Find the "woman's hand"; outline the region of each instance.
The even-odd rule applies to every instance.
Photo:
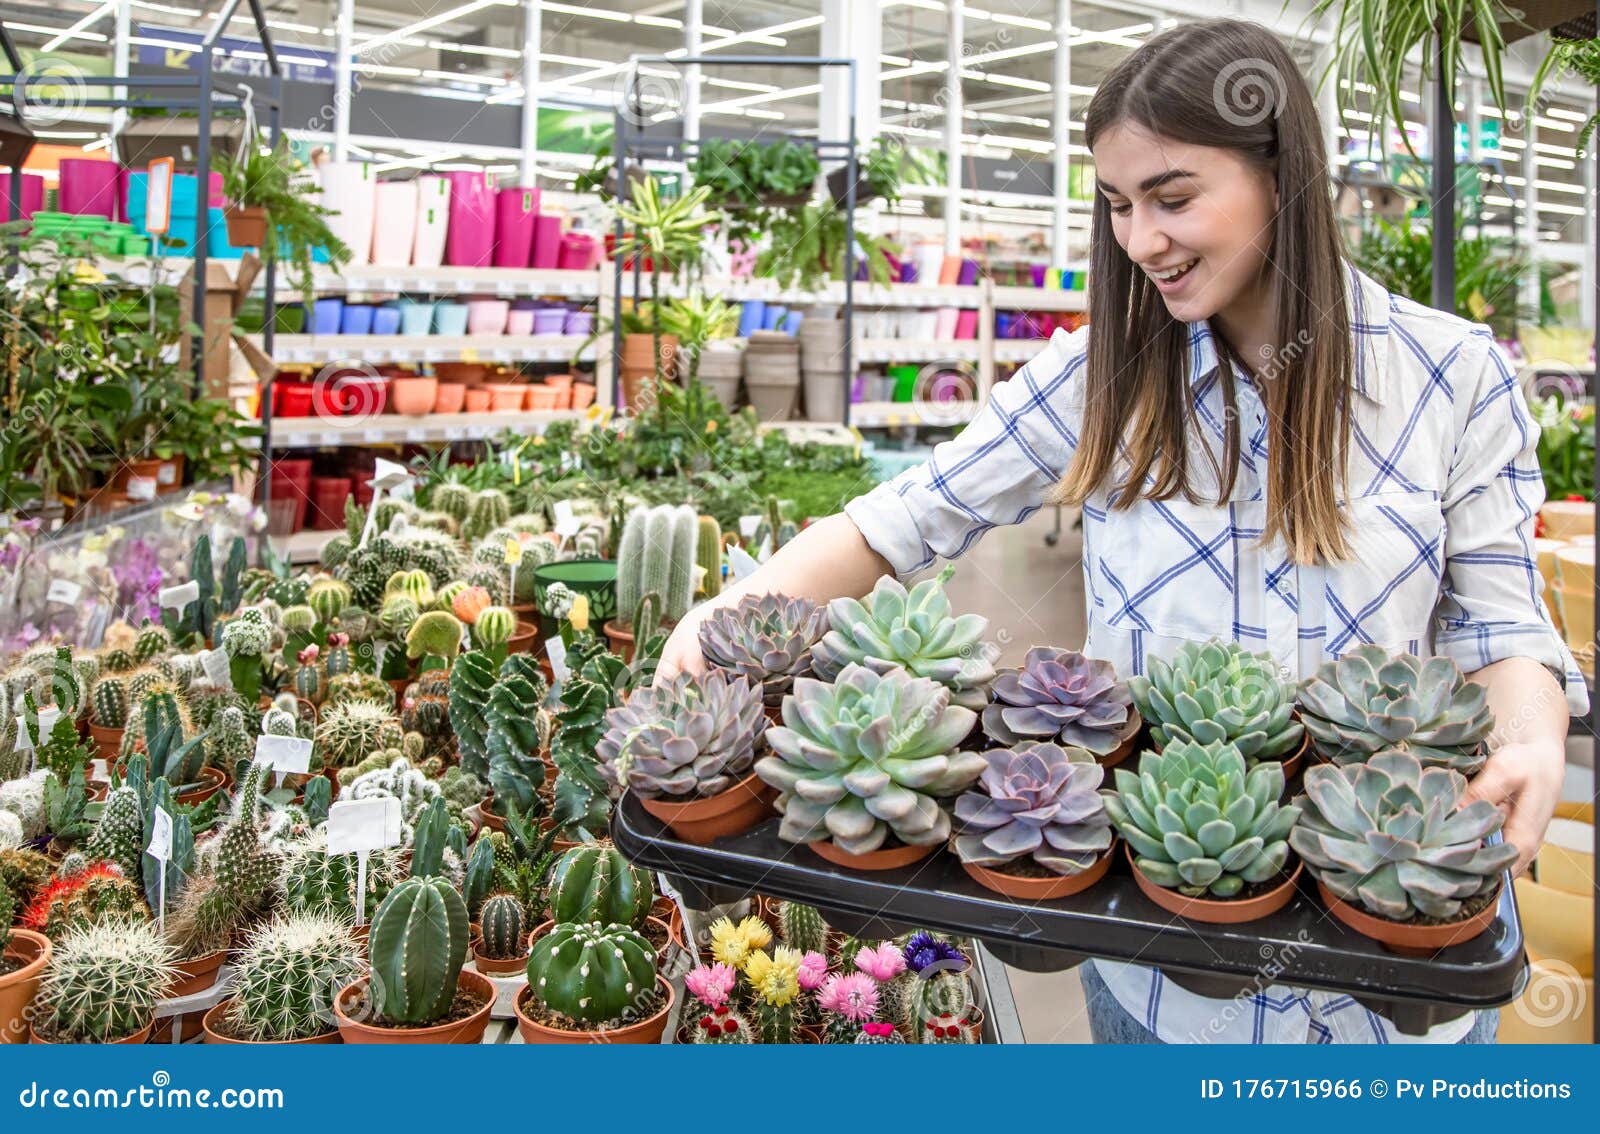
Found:
[[[679,673],[704,674],[705,664],[698,638],[700,624],[718,604],[706,603],[689,611],[674,627],[664,647],[651,684],[658,686]]]
[[[1485,766],[1470,783],[1466,803],[1483,798],[1498,806],[1507,817],[1502,832],[1503,839],[1517,849],[1518,855],[1512,875],[1521,875],[1542,846],[1546,830],[1560,796],[1564,773],[1565,754],[1562,744],[1516,742],[1501,745],[1493,752]]]

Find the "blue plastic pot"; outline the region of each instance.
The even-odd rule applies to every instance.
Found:
[[[446,302],[440,301],[435,309],[435,333],[444,336],[461,336],[466,333],[468,317],[468,306],[464,303]]]
[[[747,337],[754,331],[762,329],[766,308],[765,302],[760,300],[747,300],[742,303],[738,333],[740,337]]]
[[[367,335],[372,333],[374,309],[371,305],[352,304],[344,306],[340,327],[340,333],[350,335]]]
[[[328,335],[339,333],[344,305],[343,300],[336,298],[325,298],[314,301],[313,334]]]
[[[394,335],[399,333],[401,322],[401,312],[398,306],[391,304],[385,304],[373,309],[371,333],[375,335]]]
[[[419,336],[429,334],[432,328],[435,306],[432,301],[422,302],[402,299],[399,304],[400,322],[400,333],[409,336]]]

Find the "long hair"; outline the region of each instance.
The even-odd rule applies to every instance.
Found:
[[[1280,196],[1264,270],[1275,277],[1277,298],[1276,353],[1260,391],[1268,418],[1267,516],[1263,539],[1281,536],[1297,564],[1345,559],[1348,552],[1338,501],[1345,487],[1354,350],[1347,306],[1347,268],[1335,217],[1317,109],[1298,66],[1273,33],[1249,21],[1213,20],[1179,26],[1145,42],[1099,86],[1086,111],[1087,145],[1118,124],[1134,123],[1177,142],[1236,150],[1248,163],[1275,176]],[[1130,259],[1114,237],[1109,204],[1098,192],[1093,199],[1088,305],[1090,325],[1083,421],[1076,453],[1052,498],[1078,505],[1116,473],[1114,507],[1125,510],[1140,498],[1195,500],[1184,430],[1197,416],[1186,375],[1187,327],[1168,312],[1155,284]],[[1215,469],[1221,505],[1233,492],[1240,447],[1231,349],[1216,334],[1221,385],[1226,404],[1223,464]]]

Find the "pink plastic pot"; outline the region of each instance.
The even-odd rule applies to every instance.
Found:
[[[496,217],[496,236],[493,263],[496,267],[523,268],[529,265],[540,201],[540,190],[536,188],[502,188],[497,194]]]
[[[344,526],[345,501],[352,495],[352,483],[348,477],[314,477],[311,481],[311,527],[316,530],[333,530]]]
[[[533,332],[534,310],[526,308],[514,308],[509,311],[506,326],[506,335],[526,336]]]
[[[559,216],[551,215],[540,215],[535,219],[530,266],[539,269],[554,269],[558,263],[561,243],[561,220]]]
[[[556,268],[564,270],[587,270],[595,266],[597,251],[594,238],[586,234],[570,232],[562,236]]]
[[[452,266],[490,266],[495,239],[495,210],[494,195],[486,173],[480,171],[451,171],[444,174],[451,184],[448,232],[446,246],[446,263]]]
[[[44,199],[44,181],[41,175],[23,173],[22,178],[21,207],[20,218],[29,218],[36,212],[42,210]],[[11,201],[10,172],[0,172],[0,223],[10,222],[11,217]]]
[[[78,158],[62,158],[59,165],[58,208],[60,212],[86,216],[91,215],[114,219],[117,212],[119,173],[119,166],[113,161]]]
[[[468,302],[468,333],[474,335],[497,335],[505,333],[509,311],[509,301],[494,299],[473,299]]]

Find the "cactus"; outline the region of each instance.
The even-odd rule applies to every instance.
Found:
[[[475,542],[491,530],[504,524],[511,516],[510,500],[503,491],[496,489],[485,489],[473,494],[467,513],[462,522],[462,536],[470,542]]]
[[[356,672],[334,674],[330,668],[328,691],[323,707],[324,712],[333,707],[357,700],[367,700],[387,709],[393,702],[393,692],[388,683],[373,674]]]
[[[375,912],[369,936],[369,952],[372,960],[371,991],[379,1017],[390,1023],[426,1026],[442,1018],[451,1008],[469,945],[468,915],[461,896],[442,878],[413,878],[397,885]]]
[[[432,606],[434,599],[434,586],[432,578],[426,570],[418,568],[394,572],[385,583],[384,592],[386,598],[396,595],[403,595],[416,603],[419,611],[425,610]]]
[[[152,1025],[156,1005],[176,976],[173,953],[152,924],[118,920],[74,930],[59,940],[42,980],[38,1002],[42,1013],[34,1025],[40,1034],[57,1043],[104,1043],[125,1039]]]
[[[503,676],[492,689],[486,709],[489,727],[486,739],[489,782],[494,794],[493,809],[498,816],[509,814],[511,807],[528,814],[536,807],[537,794],[544,781],[547,769],[541,755],[546,742],[540,737],[539,708],[548,692],[545,681],[536,673],[531,677],[513,671],[510,676]]]
[[[700,592],[708,598],[713,598],[720,594],[722,585],[722,532],[715,518],[707,515],[701,515],[698,519],[695,564],[703,569],[700,580]]]
[[[346,609],[350,606],[353,598],[352,590],[345,582],[333,579],[322,579],[312,584],[307,591],[306,602],[315,614],[317,621],[325,627],[333,626]]]
[[[85,848],[89,856],[113,863],[129,881],[137,881],[142,877],[141,861],[144,848],[142,807],[138,793],[132,787],[122,786],[111,792],[107,798],[99,822]]]
[[[484,608],[478,615],[471,632],[475,643],[480,647],[490,649],[504,647],[516,630],[517,620],[513,611],[503,606],[490,605]]]
[[[280,1042],[312,1038],[332,1032],[337,1024],[331,1006],[340,989],[359,978],[366,968],[359,945],[350,934],[347,923],[330,915],[302,912],[278,919],[255,930],[236,956],[231,1002],[226,1020],[233,1035],[255,1042]]]
[[[949,970],[922,974],[913,977],[903,988],[899,1006],[901,1015],[899,1023],[907,1034],[920,1037],[928,1021],[943,1017],[963,1018],[970,1012],[972,1005],[972,989],[970,980],[965,972]]]
[[[37,893],[50,881],[53,865],[46,856],[35,851],[19,848],[0,850],[0,888],[11,894],[18,909],[22,909],[32,902]],[[8,920],[3,923],[9,927]]]
[[[328,686],[328,673],[320,661],[313,658],[300,664],[295,668],[294,683],[294,691],[297,696],[315,705],[321,705],[326,698]]]
[[[692,1042],[696,1044],[750,1044],[754,1042],[751,1026],[744,1016],[724,1004],[716,1006],[692,1024]]]
[[[509,894],[497,894],[484,901],[479,917],[480,933],[483,955],[492,960],[506,960],[524,955],[524,939],[526,931],[522,906],[517,898]]]
[[[320,656],[323,670],[330,680],[334,677],[351,673],[353,665],[352,656],[348,643],[348,635],[343,633],[329,634],[329,644]]]
[[[924,1044],[975,1044],[979,1042],[977,1025],[964,1014],[931,1017],[924,1021],[917,1041]]]
[[[131,649],[113,648],[107,648],[101,655],[102,666],[105,671],[113,673],[129,673],[138,667],[140,663],[135,657]]]
[[[856,1044],[901,1044],[906,1041],[891,1024],[879,1022],[868,1022],[860,1025],[860,1031],[852,1042]]]
[[[698,518],[693,509],[686,506],[661,505],[656,507],[636,509],[625,522],[618,552],[617,599],[621,618],[630,618],[644,596],[653,592],[662,599],[662,619],[668,623],[680,620],[692,604],[694,595],[693,572],[698,541]]]
[[[21,919],[22,926],[42,933],[57,943],[74,930],[112,920],[142,919],[148,916],[148,909],[139,888],[108,864],[79,860],[82,869],[64,877],[60,876],[40,890]]]
[[[461,655],[451,669],[449,700],[450,722],[457,739],[462,768],[481,779],[488,777],[487,735],[488,731],[487,704],[498,676],[498,669],[493,658],[481,651],[470,651]]]
[[[327,767],[351,767],[371,753],[401,746],[404,729],[387,708],[367,701],[356,700],[327,709],[316,729],[315,740],[318,751]]]
[[[140,631],[134,646],[134,655],[139,664],[147,663],[157,657],[170,651],[173,647],[172,636],[163,626],[148,623]]]
[[[152,777],[165,778],[175,786],[191,784],[198,778],[205,761],[205,736],[188,736],[188,722],[175,693],[158,690],[146,696],[143,705],[143,741],[149,758]]]
[[[465,485],[457,482],[444,482],[435,486],[429,498],[429,505],[431,509],[448,514],[459,523],[464,523],[472,506],[473,496],[472,490]]]
[[[286,906],[292,913],[335,917],[352,921],[355,913],[353,896],[355,876],[349,855],[330,855],[323,846],[312,845],[300,848],[286,858],[279,880]]]
[[[228,557],[225,561],[221,577],[220,592],[216,600],[216,608],[220,613],[232,614],[238,610],[243,592],[242,581],[247,569],[247,547],[243,536],[235,536],[230,544]]]
[[[191,957],[231,946],[240,932],[267,908],[280,872],[280,856],[265,843],[258,825],[261,803],[261,785],[268,771],[265,764],[252,764],[245,773],[234,801],[234,809],[220,835],[205,846],[202,861],[184,892],[170,935],[184,946],[184,955]]]
[[[414,827],[411,873],[413,877],[429,877],[439,875],[442,871],[443,855],[451,826],[446,804],[442,797],[435,793],[417,818]]]
[[[130,704],[127,683],[123,678],[115,676],[103,676],[94,683],[91,694],[91,718],[94,724],[103,728],[124,728],[127,722]]]
[[[449,726],[449,706],[447,696],[419,694],[407,697],[402,707],[400,721],[403,728],[408,733],[418,733],[425,742],[423,758],[434,756],[446,756],[450,753],[454,737]]]
[[[789,946],[802,953],[824,951],[827,926],[816,907],[785,900],[779,907],[779,930],[782,940]]]
[[[318,622],[317,614],[310,605],[294,605],[284,609],[281,618],[282,627],[290,636],[309,635]]]
[[[558,923],[581,922],[617,923],[637,929],[642,927],[654,901],[654,889],[648,872],[633,866],[613,847],[593,844],[567,850],[556,863],[552,871],[548,898],[551,917]]]
[[[462,892],[470,917],[476,920],[487,897],[493,887],[496,858],[495,844],[487,838],[481,838],[474,844],[465,869]]]
[[[429,611],[420,615],[412,624],[406,634],[406,656],[413,660],[427,657],[451,660],[460,652],[462,636],[464,628],[460,620],[450,613],[443,611]]]
[[[618,925],[603,926],[597,923],[559,923],[535,942],[528,966],[528,981],[533,994],[546,1009],[579,1024],[597,1027],[626,1019],[641,1018],[653,1011],[657,993],[654,954],[649,942],[634,930]]]

